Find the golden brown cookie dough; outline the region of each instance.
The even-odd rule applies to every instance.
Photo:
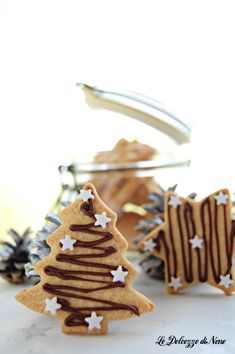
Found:
[[[92,181],[101,197],[118,215],[118,221],[124,228],[124,224],[128,218],[123,210],[123,206],[127,203],[131,203],[140,206],[147,202],[149,194],[152,192],[159,192],[159,186],[156,182],[153,177],[137,177],[134,171],[123,171],[119,172],[112,172],[97,175]],[[121,139],[112,150],[98,153],[94,159],[94,163],[121,163],[134,162],[146,160],[151,160],[156,154],[156,150],[150,146],[141,143],[136,140],[130,142],[124,139]],[[134,230],[134,225],[131,223],[126,223],[125,228],[128,235],[129,248],[132,248],[132,239],[136,236],[136,232]]]
[[[133,289],[131,285],[133,279],[137,273],[134,268],[123,255],[127,247],[127,242],[116,228],[116,214],[107,207],[99,197],[93,185],[87,183],[80,192],[77,200],[61,212],[62,225],[48,237],[47,241],[51,249],[50,254],[34,266],[41,278],[40,283],[29,289],[21,291],[16,297],[18,301],[35,311],[45,314],[55,315],[60,319],[62,331],[68,334],[106,334],[108,330],[108,322],[115,320],[126,319],[150,311],[154,308],[154,304],[144,296]]]
[[[165,281],[167,290],[169,294],[175,294],[183,289],[200,282],[209,284],[221,290],[228,295],[235,291],[235,275],[232,262],[234,253],[234,230],[231,215],[231,201],[228,189],[224,189],[212,194],[199,202],[189,199],[180,197],[176,194],[171,192],[165,194],[164,223],[153,230],[140,242],[140,249],[148,251],[153,255],[165,261],[166,274]]]
[[[148,145],[143,144],[136,140],[132,141],[131,142],[127,140],[122,138],[117,143],[112,150],[108,151],[104,151],[97,153],[94,159],[94,163],[114,163],[135,162],[143,160],[149,160],[153,158],[156,153],[156,149]]]

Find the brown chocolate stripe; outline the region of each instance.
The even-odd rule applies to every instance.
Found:
[[[76,292],[87,293],[93,292],[95,291],[109,289],[119,287],[123,287],[126,285],[120,282],[116,282],[111,284],[99,287],[93,288],[83,288],[70,286],[60,285],[53,285],[46,283],[43,285],[43,289],[49,292],[50,292],[50,290],[54,291],[58,290],[57,293],[59,295],[60,290],[67,290]],[[71,297],[70,295],[72,294],[68,293],[67,296]],[[78,296],[76,296],[76,298],[81,298]],[[62,293],[65,294],[65,293],[66,292]]]
[[[230,226],[227,222],[226,211],[226,205],[223,205],[223,212],[224,232],[226,255],[228,266],[224,274],[222,274],[222,265],[221,261],[222,257],[221,253],[218,226],[218,206],[215,200],[214,205],[214,216],[213,218],[211,207],[211,202],[209,198],[207,198],[201,203],[200,210],[200,217],[204,244],[202,249],[195,248],[197,255],[198,277],[200,282],[205,282],[208,280],[209,270],[209,260],[212,271],[213,278],[217,284],[220,280],[220,275],[224,275],[230,273],[232,265],[232,257],[235,228],[235,223],[234,221],[230,232]],[[187,202],[183,205],[177,206],[176,215],[180,239],[182,260],[185,282],[189,283],[193,282],[193,274],[192,270],[193,266],[192,249],[189,242],[197,233],[195,222],[193,216],[193,209],[191,204]],[[168,205],[169,238],[167,243],[164,230],[160,230],[157,236],[156,243],[156,250],[161,251],[161,243],[164,248],[168,281],[170,281],[172,275],[177,278],[177,271],[178,267],[172,222],[172,216],[171,207]],[[173,271],[171,271],[171,267],[170,250],[172,251],[173,263]],[[189,246],[185,247],[184,240],[186,236]],[[183,214],[183,219],[180,213],[180,208],[184,207]],[[202,267],[202,258],[204,255],[204,267]],[[217,260],[217,268],[215,265],[215,256]],[[206,227],[206,219],[208,219],[209,223]],[[184,234],[184,230],[186,230],[186,234]]]
[[[106,303],[111,305],[112,306],[107,306],[85,307],[72,307],[67,300],[63,299],[58,299],[58,302],[63,306],[61,307],[64,311],[72,313],[65,319],[64,324],[69,327],[78,326],[83,326],[88,327],[88,323],[85,322],[85,318],[90,316],[91,311],[107,311],[126,310],[130,310],[130,307],[127,305],[118,304],[118,305],[112,302],[108,301]],[[139,312],[137,308],[134,306],[132,306],[131,312],[138,316],[139,316]],[[79,312],[82,311],[90,311],[86,313]]]
[[[51,266],[45,266],[44,271],[47,275],[51,276],[55,276],[62,279],[69,280],[80,280],[90,282],[109,283],[111,283],[109,281],[105,281],[93,279],[90,279],[76,276],[80,274],[85,275],[92,275],[104,277],[112,277],[111,273],[109,272],[99,272],[85,271],[71,270],[67,270],[61,269]]]
[[[157,239],[156,248],[159,253],[161,249],[161,241],[162,241],[164,248],[165,256],[167,267],[167,272],[168,282],[170,282],[170,273],[171,275],[170,268],[170,260],[169,258],[170,254],[169,249],[167,243],[165,239],[165,232],[162,230],[160,230],[158,234]]]
[[[173,274],[174,277],[177,277],[178,266],[177,263],[177,257],[176,252],[175,245],[173,237],[173,233],[171,219],[171,208],[168,204],[168,214],[169,230],[170,242],[172,250],[173,260],[174,269]],[[168,268],[170,265],[169,263]],[[179,208],[179,206],[176,207]]]
[[[94,222],[84,225],[70,225],[70,230],[85,233],[102,237],[93,241],[83,241],[77,240],[73,247],[86,248],[98,251],[97,253],[77,254],[73,255],[60,253],[56,255],[56,260],[59,262],[74,264],[84,267],[93,268],[99,268],[109,270],[109,272],[102,272],[78,269],[80,270],[68,270],[50,266],[45,266],[44,271],[47,275],[56,277],[67,280],[80,280],[90,282],[102,283],[107,285],[95,287],[96,288],[82,288],[78,287],[45,283],[43,287],[44,290],[52,294],[65,297],[85,300],[104,304],[109,306],[79,307],[71,307],[68,301],[63,298],[58,297],[58,302],[62,305],[61,310],[72,313],[64,321],[66,326],[88,326],[84,318],[89,316],[91,311],[106,311],[126,310],[131,312],[136,315],[140,315],[137,306],[123,304],[101,299],[81,295],[76,293],[87,293],[120,287],[122,288],[126,286],[121,282],[117,282],[94,279],[83,277],[86,275],[98,277],[112,277],[110,270],[117,270],[117,266],[112,265],[99,262],[93,262],[81,260],[81,259],[98,258],[102,258],[107,257],[118,251],[112,246],[105,247],[99,246],[113,239],[113,235],[108,232],[98,231],[94,229],[96,227]],[[93,200],[88,200],[90,201],[82,203],[80,208],[81,212],[95,220]],[[123,271],[127,271],[126,267],[122,266]],[[90,311],[89,313],[83,313],[83,311]]]
[[[187,203],[184,206],[184,221],[187,232],[186,237],[187,245],[186,247],[188,250],[189,261],[187,265],[187,261],[186,254],[184,239],[182,218],[180,216],[180,208],[177,208],[177,219],[181,245],[183,262],[185,279],[189,283],[193,281],[192,270],[192,252],[189,241],[190,239],[189,227],[188,220],[188,212],[192,213],[192,210],[190,209],[190,205],[191,204]],[[189,274],[188,272],[189,269]]]

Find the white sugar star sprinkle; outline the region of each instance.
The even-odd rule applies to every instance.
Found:
[[[220,280],[219,285],[223,286],[227,289],[232,285],[233,281],[234,280],[230,279],[230,274],[228,274],[224,276],[222,275],[220,275]]]
[[[90,317],[86,317],[85,319],[85,323],[86,322],[89,324],[88,329],[91,330],[95,328],[100,329],[101,327],[101,325],[100,324],[103,319],[103,316],[97,316],[96,312],[93,311]]]
[[[228,196],[229,195],[225,194],[221,191],[213,198],[216,200],[216,204],[219,205],[224,204],[222,205],[226,205],[227,204]]]
[[[168,205],[173,206],[171,207],[177,208],[181,203],[180,199],[178,195],[173,195],[171,196],[170,197],[170,198],[168,202]]]
[[[119,281],[123,283],[125,282],[125,278],[128,274],[128,271],[123,271],[122,266],[119,265],[116,271],[111,271],[111,273],[113,276],[113,282],[117,282]]]
[[[60,240],[60,242],[62,245],[62,251],[64,251],[68,249],[68,250],[72,250],[74,249],[73,245],[74,245],[75,242],[76,244],[76,240],[71,238],[70,235],[66,235],[65,238]]]
[[[174,291],[178,290],[181,286],[182,288],[182,285],[180,277],[176,278],[175,277],[171,277],[171,281],[168,285],[174,289]]]
[[[195,235],[193,239],[192,239],[188,241],[192,244],[192,248],[194,248],[192,249],[199,248],[201,249],[203,245],[204,241],[204,240],[199,238],[198,235]]]
[[[92,195],[92,191],[91,189],[87,190],[85,190],[81,189],[79,194],[77,198],[84,201],[85,202],[86,202],[90,199],[94,199],[94,195]]]
[[[106,216],[106,212],[102,212],[102,214],[95,214],[96,222],[95,221],[95,226],[102,226],[103,229],[107,226],[105,225],[111,221],[111,219],[110,218]]]
[[[56,311],[61,308],[61,304],[57,303],[57,297],[54,297],[51,299],[46,298],[45,303],[46,303],[45,310],[46,311],[51,312],[52,315],[55,315]]]
[[[145,241],[144,246],[144,251],[146,251],[153,252],[153,251],[156,246],[156,243],[152,240],[154,239],[149,238],[151,239],[147,239],[149,240]]]

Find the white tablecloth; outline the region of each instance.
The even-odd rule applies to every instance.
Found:
[[[186,290],[177,296],[167,296],[163,282],[150,279],[141,272],[134,282],[135,288],[150,298],[157,306],[153,312],[139,317],[124,321],[111,322],[109,335],[103,336],[69,336],[61,333],[58,319],[48,316],[44,316],[30,310],[16,301],[13,296],[24,286],[10,285],[0,280],[0,354],[59,354],[63,353],[102,354],[108,353],[113,354],[130,354],[181,353],[235,353],[235,296],[225,296],[217,290],[207,285],[201,285]],[[160,336],[168,337],[173,334],[178,340],[182,335],[187,339],[202,339],[206,336],[208,340],[213,336],[226,340],[226,344],[197,344],[191,349],[187,348],[182,344],[160,346],[155,343]]]

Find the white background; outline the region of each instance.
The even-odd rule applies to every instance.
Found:
[[[234,124],[235,112],[234,99],[235,65],[234,36],[235,32],[234,1],[192,1],[186,0],[142,1],[104,1],[0,0],[0,117],[1,121],[0,138],[1,167],[0,180],[0,225],[1,236],[9,226],[22,229],[29,225],[40,224],[48,208],[58,192],[57,166],[64,162],[82,158],[88,135],[95,140],[97,150],[109,144],[113,137],[112,125],[102,126],[94,113],[85,106],[74,83],[81,81],[108,86],[110,85],[134,90],[153,97],[173,107],[193,122],[194,128],[192,136],[193,150],[193,161],[189,183],[193,190],[205,195],[217,188],[228,187],[235,191],[234,144]],[[175,299],[166,296],[163,284],[156,291],[151,281],[145,278],[146,284],[142,283],[138,286],[158,304],[158,310],[132,322],[113,324],[110,339],[96,338],[59,337],[58,322],[38,315],[16,304],[13,300],[13,287],[1,284],[2,318],[11,327],[1,326],[2,345],[4,351],[32,354],[55,349],[57,343],[62,351],[92,353],[109,348],[115,353],[148,349],[152,353],[161,353],[160,348],[154,345],[157,335],[184,335],[199,338],[205,335],[217,335],[228,340],[228,346],[187,350],[179,346],[167,348],[164,352],[229,352],[234,352],[234,301],[219,295],[200,296],[195,293]],[[38,336],[37,345],[30,335],[31,327],[35,322],[37,327],[48,329],[47,338]],[[8,312],[11,307],[20,321],[16,321]],[[127,121],[120,126],[120,132],[128,130]],[[137,136],[141,139],[141,130]]]
[[[235,28],[234,13],[234,1],[126,1],[66,1],[54,0],[26,1],[0,0],[0,116],[1,122],[0,145],[1,158],[0,195],[1,233],[11,226],[22,229],[29,224],[38,225],[58,193],[59,180],[57,174],[57,165],[75,159],[84,159],[84,147],[89,136],[96,140],[93,148],[98,150],[113,139],[112,125],[100,126],[96,115],[86,107],[75,83],[81,81],[108,86],[115,86],[134,90],[153,97],[181,112],[193,122],[194,128],[192,136],[193,148],[193,164],[189,181],[191,189],[205,195],[217,188],[226,187],[235,189],[235,171],[233,158],[234,124],[235,111],[234,102],[235,62],[234,39]],[[120,129],[120,137],[127,129],[127,119]],[[136,135],[141,141],[141,130]]]

